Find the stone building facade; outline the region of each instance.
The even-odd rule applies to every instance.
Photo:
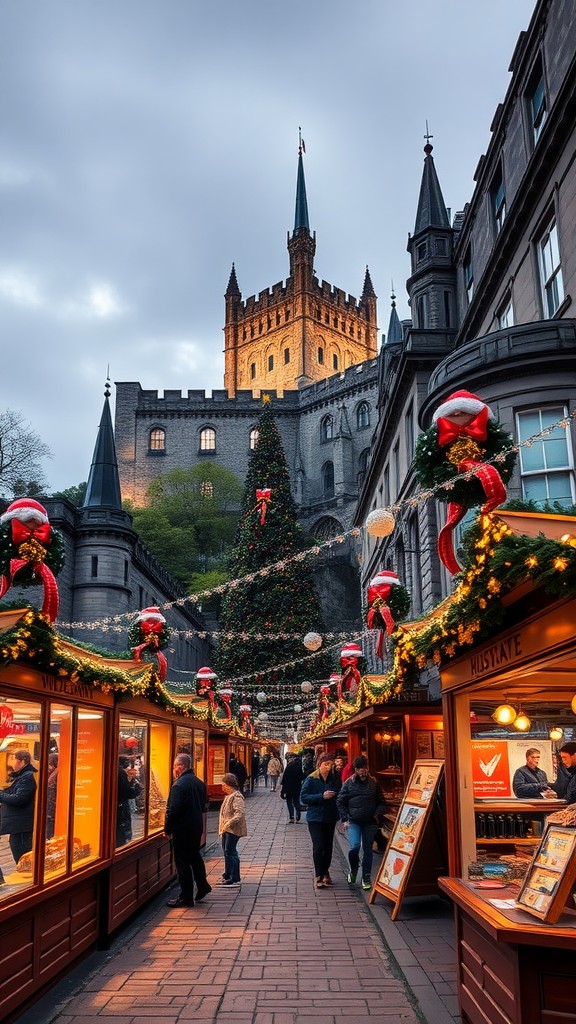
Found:
[[[569,417],[576,408],[576,312],[573,298],[576,285],[576,167],[576,8],[559,0],[538,0],[528,29],[521,33],[510,65],[511,79],[505,98],[494,113],[490,143],[476,170],[474,192],[465,209],[450,223],[432,156],[432,147],[427,144],[415,229],[408,242],[412,270],[407,284],[414,322],[388,336],[383,357],[378,422],[371,449],[370,462],[356,512],[356,523],[363,523],[371,508],[398,505],[395,532],[383,541],[365,535],[363,543],[363,587],[382,565],[394,569],[413,594],[412,615],[428,610],[452,590],[452,579],[438,559],[435,542],[445,519],[445,504],[415,501],[418,490],[412,463],[417,432],[430,426],[434,411],[451,392],[463,389],[479,394],[518,443]],[[576,500],[576,480],[574,464],[575,424],[571,418],[566,429],[559,427],[529,447],[520,447],[517,468],[508,485],[508,497],[571,506]]]
[[[315,276],[313,266],[316,238],[310,233],[302,157],[299,152],[294,232],[289,237],[290,275],[288,280],[243,301],[233,267],[225,298],[225,388],[207,396],[204,390],[170,391],[143,390],[138,382],[116,383],[115,437],[122,496],[143,505],[150,482],[163,473],[213,460],[244,480],[261,406],[261,393],[269,394],[286,455],[301,524],[309,536],[327,539],[350,528],[367,460],[376,417],[379,371],[377,348],[376,297],[367,268],[360,301]],[[347,543],[318,561],[325,620],[335,629],[358,628],[360,613],[356,546]]]

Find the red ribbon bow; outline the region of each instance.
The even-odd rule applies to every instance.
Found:
[[[162,622],[156,620],[152,622],[140,622],[141,631],[146,637],[145,641],[133,649],[134,656],[134,660],[140,662],[142,651],[147,648],[151,648],[157,659],[160,679],[163,683],[167,673],[167,659],[163,653],[159,648],[159,636],[155,634],[160,634],[164,625]]]
[[[267,505],[270,501],[272,492],[270,488],[256,489],[256,499],[257,503],[256,508],[260,508],[260,524],[264,525],[266,517]]]
[[[390,635],[394,632],[395,624],[391,611],[387,603],[391,592],[392,584],[380,584],[369,587],[367,593],[368,609],[366,619],[369,630],[381,625],[380,619],[384,621],[385,629],[380,628],[377,642],[376,655],[381,661],[383,656],[385,632]]]
[[[340,659],[340,663],[343,671],[338,687],[338,698],[341,699],[344,691],[350,691],[355,683],[358,688],[361,680],[360,672],[357,667],[358,661],[358,657],[345,657]]]
[[[37,525],[24,523],[17,519],[12,519],[11,523],[12,527],[12,542],[17,545],[32,539],[36,540],[44,545],[49,544],[51,535],[51,528],[49,523],[42,523]]]

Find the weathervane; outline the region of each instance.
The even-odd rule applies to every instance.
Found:
[[[433,147],[431,146],[430,141],[434,136],[429,132],[428,122],[426,118],[426,132],[424,137],[426,141],[425,152],[430,153]]]

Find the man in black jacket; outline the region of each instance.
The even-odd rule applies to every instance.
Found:
[[[341,818],[348,828],[349,848],[348,856],[350,869],[348,876],[348,882],[353,885],[356,881],[360,859],[360,849],[362,845],[362,888],[366,890],[371,889],[371,873],[373,854],[372,849],[376,831],[384,813],[386,804],[380,783],[373,777],[369,775],[367,758],[361,754],[353,762],[354,772],[343,784],[337,799],[338,810]]]
[[[167,804],[164,833],[172,837],[175,863],[181,890],[179,896],[166,902],[168,907],[194,907],[194,882],[197,882],[196,902],[200,902],[212,890],[207,881],[205,865],[200,850],[204,819],[204,812],[207,808],[207,792],[205,784],[194,773],[191,767],[191,756],[185,753],[178,753],[173,762],[173,782]]]
[[[1,817],[0,834],[9,834],[9,845],[16,865],[21,856],[32,849],[33,842],[34,809],[36,790],[35,769],[31,762],[30,754],[26,749],[16,750],[13,756],[13,772],[10,784],[6,789],[0,790]]]
[[[303,780],[301,762],[299,758],[293,753],[287,754],[287,764],[282,776],[282,781],[280,794],[281,798],[286,800],[289,817],[289,823],[299,822],[301,818],[300,793]]]

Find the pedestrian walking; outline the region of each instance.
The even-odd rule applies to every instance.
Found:
[[[181,890],[179,895],[167,902],[167,907],[194,907],[194,882],[196,886],[196,902],[200,902],[212,890],[207,881],[205,865],[200,849],[204,823],[204,813],[207,808],[207,791],[204,782],[197,777],[192,769],[190,754],[178,753],[173,762],[173,782],[167,803],[164,833],[172,838],[175,863]]]
[[[333,884],[330,873],[335,826],[338,819],[338,811],[336,799],[340,785],[340,781],[333,769],[334,762],[333,755],[325,753],[319,756],[317,769],[306,778],[301,789],[300,800],[301,804],[306,810],[307,822],[312,841],[312,851],[315,873],[316,888],[323,889]]]
[[[269,760],[267,768],[267,774],[269,779],[272,792],[276,791],[279,776],[282,772],[282,764],[276,754],[272,754]]]
[[[373,845],[378,827],[383,819],[386,803],[381,786],[377,779],[369,774],[367,757],[360,755],[353,762],[354,773],[343,783],[337,798],[337,806],[340,817],[348,829],[349,849],[348,857],[349,863],[348,883],[352,884],[356,882],[360,859],[360,849],[362,846],[362,888],[366,890],[371,888],[371,873],[373,857]]]
[[[239,838],[247,836],[247,828],[245,812],[245,800],[238,787],[238,782],[235,774],[227,773],[222,778],[222,787],[225,793],[225,797],[220,809],[219,822],[219,833],[221,837],[224,860],[224,872],[221,880],[218,884],[224,887],[239,886],[241,882],[240,873],[240,861],[237,849]]]
[[[243,763],[232,754],[231,753],[229,760],[229,772],[236,776],[238,783],[238,788],[240,792],[243,792],[247,777],[247,772]]]
[[[289,818],[289,823],[299,822],[301,818],[300,795],[302,783],[302,768],[300,758],[290,752],[287,756],[287,764],[282,777],[280,795],[286,802]]]

